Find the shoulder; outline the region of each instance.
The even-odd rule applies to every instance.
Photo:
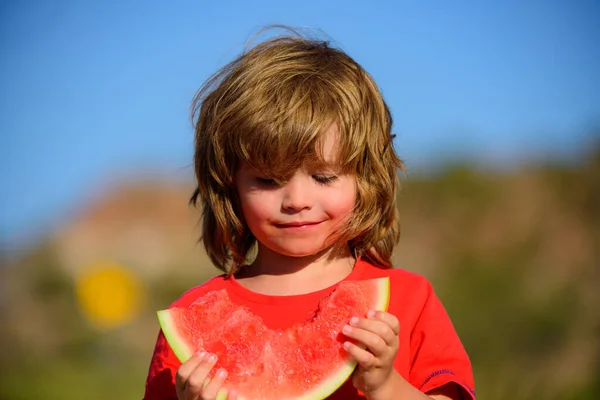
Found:
[[[363,278],[367,279],[383,277],[388,277],[390,280],[390,312],[401,315],[415,323],[425,308],[427,308],[429,303],[437,300],[433,287],[429,280],[422,275],[400,268],[396,268],[386,269],[365,262]]]
[[[192,288],[183,293],[180,297],[171,304],[169,308],[178,307],[186,307],[192,304],[199,298],[207,293],[211,291],[218,290],[225,288],[227,280],[226,275],[220,275],[212,278],[203,284]]]
[[[432,285],[428,279],[422,275],[399,268],[389,269],[389,272],[391,291],[395,297],[404,302],[412,304],[415,306],[424,305],[430,297],[434,295],[434,290]]]
[[[427,291],[432,290],[432,286],[430,282],[427,278],[422,275],[400,268],[393,268],[388,270],[388,275],[390,279],[391,284],[402,287],[406,288],[410,288],[414,291]]]
[[[398,267],[388,268],[379,267],[367,261],[360,259],[358,262],[362,271],[362,275],[366,279],[381,277],[389,277],[391,281],[402,283],[406,283],[422,285],[429,285],[428,280],[422,275]]]
[[[421,297],[425,297],[429,296],[433,293],[433,289],[432,285],[427,278],[422,275],[400,268],[382,268],[366,262],[362,261],[363,265],[363,279],[368,279],[384,277],[388,277],[390,280],[391,292],[394,294],[401,294],[412,297],[416,296]]]
[[[415,326],[422,317],[425,310],[429,309],[432,302],[437,300],[433,287],[429,280],[422,275],[401,269],[395,268],[388,271],[390,279],[390,300],[389,311],[398,315],[402,315],[403,322],[411,326]]]

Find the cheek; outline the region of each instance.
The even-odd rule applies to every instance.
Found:
[[[346,217],[350,215],[352,212],[355,206],[355,198],[346,198],[337,205],[337,211],[338,215],[342,217]]]
[[[345,217],[351,214],[356,204],[356,191],[355,187],[351,186],[334,193],[327,197],[328,209],[332,216],[339,217]]]
[[[262,220],[267,219],[270,215],[270,210],[272,210],[268,197],[264,196],[255,196],[249,195],[241,198],[241,206],[244,217],[249,224]]]

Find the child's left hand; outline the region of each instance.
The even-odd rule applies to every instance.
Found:
[[[393,381],[393,364],[399,345],[399,332],[400,328],[398,319],[390,313],[378,311],[370,311],[365,318],[353,317],[342,331],[348,338],[353,339],[356,343],[344,342],[344,348],[358,363],[358,367],[353,376],[354,386],[365,394],[381,391],[387,383]]]

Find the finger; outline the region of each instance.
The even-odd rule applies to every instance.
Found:
[[[376,364],[377,359],[372,353],[362,348],[357,345],[348,341],[343,344],[343,348],[356,360],[360,367],[367,369],[374,367]]]
[[[187,400],[196,400],[203,390],[210,372],[216,363],[217,357],[213,354],[207,354],[205,358],[203,359],[189,376],[185,386],[184,398]]]
[[[362,318],[354,317],[350,319],[349,324],[356,327],[370,331],[380,336],[388,345],[392,346],[397,343],[397,335],[394,331],[393,327],[386,322],[379,319],[374,319],[378,317],[376,316],[372,318]]]
[[[182,393],[191,374],[198,366],[203,360],[207,354],[206,352],[201,352],[194,355],[187,361],[180,366],[177,371],[176,376],[176,388],[179,394],[180,390]]]
[[[223,384],[227,376],[227,371],[221,367],[216,373],[212,379],[205,385],[202,391],[202,399],[216,399],[220,389],[222,389]]]
[[[394,315],[390,313],[381,311],[376,311],[372,310],[367,313],[367,318],[381,321],[389,325],[395,335],[399,335],[400,328],[400,324],[398,318]]]
[[[237,393],[238,392],[233,389],[230,389],[227,394],[227,400],[237,400],[238,398]]]
[[[342,329],[343,334],[368,348],[374,355],[379,356],[384,355],[389,346],[382,337],[376,333],[354,326],[347,325]]]

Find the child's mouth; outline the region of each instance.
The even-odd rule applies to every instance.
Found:
[[[280,224],[276,224],[277,227],[281,229],[292,230],[301,230],[308,229],[315,226],[319,225],[322,221],[304,221],[300,222],[295,222]]]

